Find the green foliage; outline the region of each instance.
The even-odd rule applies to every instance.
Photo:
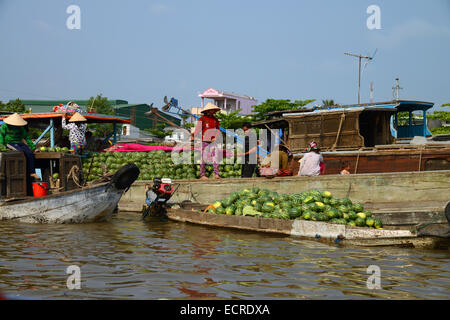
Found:
[[[339,106],[339,104],[335,103],[333,99],[325,99],[327,100],[322,100],[322,104],[324,107]]]
[[[11,101],[5,104],[0,101],[0,110],[3,111],[12,112],[23,113],[26,111],[24,103],[18,98],[16,100],[11,102]]]
[[[255,118],[258,120],[264,120],[268,118],[267,113],[274,111],[291,110],[296,110],[301,109],[308,104],[316,101],[315,99],[301,100],[297,100],[293,102],[288,99],[278,99],[280,100],[272,99],[267,99],[266,101],[258,105],[253,106],[253,112],[256,112]]]
[[[443,121],[450,121],[450,112],[446,111],[438,110],[440,111],[434,111],[434,113],[427,116],[430,119],[437,119]],[[441,127],[437,128],[431,129],[431,131],[433,135],[446,134],[450,134],[450,127]],[[446,103],[448,104],[444,104],[440,107],[449,107],[450,103]]]
[[[431,129],[431,133],[434,135],[445,134],[450,134],[450,126],[448,127],[442,127]]]
[[[434,111],[434,113],[427,116],[430,119],[436,119],[444,121],[450,121],[450,112],[446,111]],[[447,105],[443,105],[441,106],[445,106]]]
[[[241,110],[242,109],[237,109],[239,110],[227,114],[223,112],[220,112],[216,114],[216,118],[220,121],[220,126],[226,129],[238,129],[242,127],[243,123],[247,122],[251,122],[254,121],[254,117],[250,116],[243,116],[238,114]]]
[[[108,98],[101,95],[103,94],[98,94],[95,98],[91,96],[86,107],[89,111],[100,114],[112,115],[116,114],[114,108],[108,102]],[[113,124],[89,124],[88,126],[89,130],[93,132],[93,137],[100,137],[105,138],[113,132]]]
[[[409,124],[409,112],[399,112],[397,113],[398,121],[398,126],[408,126]],[[412,121],[413,125],[417,123],[419,123],[423,122],[423,117],[422,115],[418,115],[413,113],[412,116]]]
[[[108,103],[108,98],[106,97],[102,97],[102,94],[98,94],[95,98],[91,96],[86,107],[88,110],[99,114],[114,115],[115,111],[112,105]]]

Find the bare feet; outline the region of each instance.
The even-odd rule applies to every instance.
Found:
[[[202,180],[209,180],[208,177],[204,176],[203,176],[199,179]]]
[[[215,175],[214,178],[216,179],[220,179],[220,176],[219,175]]]

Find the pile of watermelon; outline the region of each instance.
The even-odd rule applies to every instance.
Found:
[[[45,146],[39,148],[40,153],[41,152],[59,152],[68,153],[70,150],[66,147],[57,147],[59,146],[51,147],[43,147]]]
[[[220,201],[216,201],[209,207],[208,212],[210,213],[243,216],[253,216],[267,218],[288,219],[296,219],[327,222],[338,224],[353,226],[375,228],[381,229],[383,225],[381,219],[375,219],[370,211],[364,210],[363,204],[353,203],[349,198],[334,198],[331,193],[327,191],[311,190],[296,194],[281,194],[256,187],[251,189],[245,189],[239,192],[234,192],[228,197]]]
[[[89,181],[97,179],[105,173],[114,173],[124,165],[131,163],[137,164],[141,172],[138,180],[151,180],[156,177],[165,178],[169,178],[177,180],[188,179],[196,179],[200,178],[200,160],[196,160],[192,151],[190,155],[191,159],[191,164],[175,164],[172,159],[170,152],[160,151],[141,152],[120,152],[92,153],[87,157],[83,159],[83,169],[84,177]],[[239,163],[239,159],[235,159],[234,164],[225,164],[223,160],[219,167],[220,175],[223,178],[235,178],[241,176],[241,166]],[[213,165],[206,165],[206,175],[211,178],[214,177]]]

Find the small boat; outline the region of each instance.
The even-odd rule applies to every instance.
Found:
[[[402,247],[436,249],[448,249],[450,242],[450,227],[445,225],[438,230],[430,231],[415,231],[393,227],[386,229],[374,229],[344,225],[334,224],[323,222],[300,220],[287,220],[246,216],[222,215],[207,213],[202,213],[201,209],[206,206],[202,205],[196,205],[175,209],[169,209],[167,213],[168,218],[174,221],[183,222],[212,227],[218,227],[268,233],[297,237],[303,239],[318,241],[329,244],[369,247],[391,246]],[[450,219],[450,204],[445,208],[447,220]]]
[[[16,199],[8,199],[0,202],[0,220],[13,220],[28,223],[54,223],[58,224],[71,223],[80,223],[104,221],[110,217],[116,208],[122,196],[136,179],[139,175],[139,170],[137,166],[133,164],[128,164],[119,169],[114,175],[97,181],[88,186],[42,197],[28,197]]]

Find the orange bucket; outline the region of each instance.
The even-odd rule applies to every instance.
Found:
[[[34,182],[32,183],[33,195],[35,197],[42,197],[48,195],[48,183],[46,182]]]

